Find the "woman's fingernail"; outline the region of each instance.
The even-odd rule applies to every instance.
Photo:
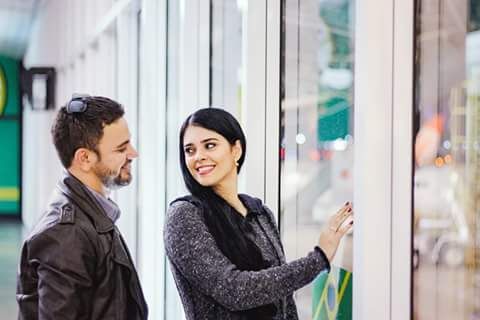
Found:
[[[346,211],[351,212],[352,210],[352,208],[350,208]]]
[[[352,221],[348,224],[353,225],[353,221]]]
[[[347,201],[345,204],[345,205],[349,205],[351,203]]]

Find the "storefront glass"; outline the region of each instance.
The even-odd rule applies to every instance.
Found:
[[[416,2],[416,41],[414,137],[414,215],[413,232],[414,236],[413,261],[413,318],[425,320],[458,319],[480,319],[480,159],[479,155],[480,139],[480,0],[421,0]]]
[[[284,245],[289,260],[306,255],[317,243],[321,228],[330,215],[334,214],[346,201],[351,201],[353,197],[353,149],[354,145],[353,128],[353,75],[354,39],[353,34],[354,0],[284,0],[282,23],[282,66],[280,144],[281,170],[281,212],[280,223]],[[329,279],[319,279],[296,293],[296,300],[300,319],[324,319],[323,313],[338,313],[341,319],[347,319],[351,312],[352,235],[348,234],[337,254],[334,265],[343,268],[341,272],[332,272]]]

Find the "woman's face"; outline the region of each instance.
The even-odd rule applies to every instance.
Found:
[[[199,184],[206,187],[217,187],[227,183],[236,182],[237,170],[236,162],[241,157],[241,148],[239,140],[232,146],[223,136],[213,131],[197,126],[189,125],[184,134],[183,142],[186,165],[190,173]]]

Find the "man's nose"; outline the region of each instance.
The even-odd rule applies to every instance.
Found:
[[[136,149],[132,146],[130,146],[130,151],[128,155],[129,160],[130,159],[133,159],[138,157],[138,153]]]

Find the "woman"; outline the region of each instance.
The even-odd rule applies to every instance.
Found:
[[[246,143],[241,127],[232,115],[222,109],[208,108],[196,111],[185,120],[180,130],[180,163],[185,185],[192,195],[174,200],[169,207],[164,233],[166,252],[171,264],[173,273],[184,307],[187,319],[256,319],[298,319],[296,308],[292,295],[294,291],[308,284],[322,271],[328,271],[340,240],[353,224],[352,206],[347,202],[329,221],[328,227],[321,233],[318,244],[307,256],[291,262],[286,262],[278,230],[272,213],[260,200],[247,195],[237,193],[237,176],[245,159]]]

